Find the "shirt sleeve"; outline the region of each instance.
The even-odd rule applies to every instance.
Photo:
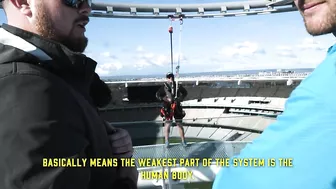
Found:
[[[335,187],[336,179],[336,175],[334,169],[336,166],[336,154],[334,150],[336,146],[335,140],[336,136],[336,103],[335,99],[336,87],[335,82],[336,78],[335,65],[331,62],[327,62],[320,66],[294,90],[286,102],[285,109],[282,115],[278,116],[277,121],[267,127],[259,138],[255,139],[252,144],[248,144],[242,151],[241,154],[233,158],[257,158],[265,160],[265,166],[260,167],[246,166],[241,166],[233,167],[232,161],[230,167],[222,167],[216,176],[212,189],[240,189],[244,188],[253,189],[295,189],[299,188],[312,189],[321,188],[330,189]],[[284,161],[280,162],[281,158],[285,159],[288,158],[292,159],[292,166],[285,166]],[[275,166],[268,166],[268,160],[268,159],[275,158]]]

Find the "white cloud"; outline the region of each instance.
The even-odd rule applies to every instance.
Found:
[[[219,54],[224,55],[228,57],[249,57],[258,54],[265,54],[265,50],[263,48],[262,49],[258,43],[247,41],[246,41],[242,43],[236,43],[232,45],[234,46],[227,46],[223,48],[219,51]]]
[[[117,71],[123,68],[124,67],[120,60],[117,57],[117,56],[108,51],[95,53],[90,51],[86,52],[88,53],[84,53],[89,57],[90,57],[96,61],[97,63],[96,69],[96,73],[97,73],[102,76],[108,75],[112,75]]]
[[[295,58],[296,56],[294,52],[293,51],[292,47],[288,46],[277,46],[276,48],[277,52],[276,50],[277,55],[281,56],[282,57]]]
[[[96,68],[96,72],[100,75],[104,75],[103,76],[107,75],[111,75],[115,74],[115,72],[123,68],[123,65],[119,62],[118,61],[114,62],[108,63],[98,64]]]
[[[134,66],[134,68],[138,69],[136,70],[141,70],[147,67],[151,66],[151,64],[145,60],[143,59],[139,60]]]
[[[181,54],[181,68],[180,72],[204,72],[219,71],[242,70],[269,69],[283,69],[315,67],[324,59],[328,46],[323,43],[311,38],[303,39],[300,45],[288,43],[289,44],[272,44],[247,41],[240,43],[233,43],[232,45],[224,46],[219,53],[210,48],[199,51],[189,50],[185,47],[184,53],[189,53],[187,58],[185,54]],[[143,46],[139,45],[132,48],[134,52],[122,52],[115,54],[108,51],[99,53],[88,52],[98,63],[96,71],[101,75],[146,74],[153,73],[158,74],[166,71],[170,71],[170,51],[156,49],[152,51],[148,50]],[[174,71],[178,60],[178,53],[174,52]]]
[[[135,59],[133,67],[139,70],[149,67],[154,67],[152,66],[159,67],[165,67],[171,64],[171,58],[170,54],[157,53],[151,52],[146,51],[142,46],[138,46],[136,50],[138,54],[137,55]],[[178,53],[174,53],[173,56],[173,61],[175,66],[178,62],[178,59],[180,59],[180,63],[184,63],[188,60],[187,59],[181,52],[181,54],[180,58]]]
[[[313,68],[322,62],[325,56],[325,50],[328,49],[328,46],[316,40],[306,39],[302,40],[302,44],[298,45],[283,44],[277,46],[273,46],[270,44],[265,43],[261,44],[250,42],[246,42],[242,44],[236,43],[229,47],[228,46],[223,48],[219,56],[209,57],[209,61],[203,60],[203,62],[211,62],[203,66],[209,69],[209,65],[215,71],[244,70],[267,69],[276,69],[281,68],[285,69],[298,68]],[[267,48],[267,51],[263,50]],[[302,50],[304,46],[304,50]]]
[[[135,62],[134,67],[140,69],[138,68],[143,68],[151,66],[157,66],[161,67],[169,63],[169,57],[163,54],[158,54],[152,53],[145,52],[138,54],[136,59]]]
[[[312,37],[307,38],[303,39],[302,43],[298,45],[299,48],[303,50],[325,50],[326,48],[325,46],[321,44],[322,43],[318,41]]]
[[[140,52],[144,51],[144,50],[143,46],[139,45],[136,49],[136,51]]]
[[[117,59],[116,56],[111,54],[111,52],[101,52],[100,55],[101,56],[105,58],[108,58]]]

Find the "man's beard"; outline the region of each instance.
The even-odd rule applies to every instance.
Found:
[[[326,15],[314,18],[314,16],[311,18],[304,18],[304,22],[306,30],[310,35],[314,36],[318,36],[335,32],[336,28],[336,12],[332,10],[334,10],[336,6],[329,5],[330,10],[327,13],[326,11]],[[320,20],[319,21],[313,20],[319,18]],[[309,23],[311,22],[316,22],[314,23]]]
[[[37,5],[37,8],[38,12],[36,18],[36,24],[37,32],[43,37],[60,43],[65,46],[69,49],[74,52],[78,52],[82,53],[86,49],[88,42],[88,38],[84,37],[77,38],[71,37],[72,30],[69,35],[61,35],[56,33],[55,27],[54,27],[45,7],[44,7],[42,3],[41,3]]]

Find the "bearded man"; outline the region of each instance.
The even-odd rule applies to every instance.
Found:
[[[88,42],[85,32],[91,10],[91,0],[3,0],[2,5],[7,16],[8,24],[3,24],[0,30],[0,135],[0,188],[7,189],[88,189],[137,188],[138,173],[136,167],[124,168],[115,164],[111,167],[96,167],[100,165],[90,165],[91,158],[108,158],[104,160],[116,162],[111,158],[132,158],[133,150],[132,141],[126,130],[114,128],[100,118],[97,108],[105,106],[111,101],[111,91],[95,72],[96,62],[83,54]],[[60,162],[68,162],[69,159],[81,163],[63,164]],[[47,157],[52,163],[43,164]]]

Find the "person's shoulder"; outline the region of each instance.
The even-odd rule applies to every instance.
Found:
[[[8,62],[10,63],[0,64],[0,78],[2,78],[8,76],[24,76],[22,75],[29,76],[38,76],[45,77],[51,74],[46,70],[36,64],[33,64],[29,62]]]
[[[178,83],[178,87],[180,88],[184,88],[185,89],[184,85],[182,83]]]
[[[80,107],[77,101],[78,97],[71,93],[69,87],[59,80],[62,80],[56,76],[51,74],[46,76],[44,73],[40,74],[32,73],[34,74],[24,73],[26,74],[19,73],[21,74],[11,74],[0,78],[0,85],[1,91],[0,96],[3,100],[3,103],[15,107],[20,111],[19,115],[24,118],[31,117],[35,119],[42,119],[44,116],[58,120],[63,123],[67,123],[70,115],[72,117],[70,121],[81,121],[82,112],[78,111]],[[13,116],[7,119],[14,119]],[[0,118],[4,115],[0,114]]]
[[[336,52],[336,44],[335,44],[331,46],[327,49],[327,54],[329,55]]]
[[[3,90],[4,93],[16,93],[20,92],[29,93],[36,97],[42,97],[49,94],[49,97],[64,99],[69,97],[69,93],[65,91],[67,91],[68,86],[65,85],[61,78],[38,65],[33,65],[29,63],[21,62],[14,62],[6,64],[0,64],[0,86]],[[14,89],[16,90],[10,90],[10,88]]]
[[[327,101],[334,99],[334,95],[336,92],[336,87],[335,83],[336,79],[336,63],[335,65],[336,57],[336,51],[335,53],[328,55],[327,56],[322,63],[319,64],[300,84],[297,88],[302,90],[300,91],[314,91],[314,94],[320,97],[320,99],[323,95],[324,100]]]

